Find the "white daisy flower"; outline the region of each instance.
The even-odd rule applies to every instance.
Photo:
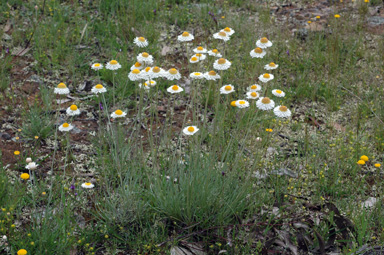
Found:
[[[204,48],[200,46],[192,50],[196,53],[207,53],[207,49]]]
[[[132,71],[132,70],[136,69],[140,70],[144,68],[144,65],[142,63],[138,62],[135,63],[135,64],[131,66],[130,70]]]
[[[120,110],[118,110],[114,111],[111,115],[111,116],[113,119],[117,118],[124,117],[126,116],[126,112],[124,112]]]
[[[88,182],[86,183],[81,184],[81,188],[82,187],[86,189],[89,189],[94,188],[94,184]]]
[[[80,115],[80,111],[77,106],[73,104],[72,106],[71,104],[71,106],[67,108],[66,112],[69,116],[73,116]]]
[[[223,58],[219,58],[221,59],[216,60],[213,65],[214,69],[221,70],[226,70],[231,66],[231,62],[230,62],[227,60]]]
[[[259,76],[259,80],[265,83],[269,81],[274,79],[274,75],[266,73],[263,73],[265,74]]]
[[[205,60],[206,59],[206,55],[205,54],[197,53],[196,54],[191,57],[191,58],[195,57],[200,61]]]
[[[144,63],[148,65],[152,65],[153,63],[153,56],[147,53],[148,52],[142,52],[144,53],[140,53],[137,57],[137,61],[141,63]]]
[[[151,78],[160,78],[164,76],[165,70],[159,67],[155,66],[156,67],[151,68],[150,73]]]
[[[128,78],[132,81],[136,81],[142,79],[141,73],[139,69],[134,69],[129,73]]]
[[[204,75],[205,79],[208,80],[217,80],[221,78],[219,74],[217,74],[213,69],[212,71],[206,72]]]
[[[106,69],[111,70],[117,70],[121,68],[121,66],[116,60],[112,60],[106,64]]]
[[[197,56],[192,56],[189,60],[190,63],[195,63],[199,62],[199,58],[195,57]]]
[[[251,85],[248,89],[249,91],[254,92],[260,91],[262,88],[261,86],[257,84],[255,84]]]
[[[142,79],[148,79],[152,78],[153,73],[152,72],[152,68],[150,67],[146,67],[145,69],[141,70],[141,71],[140,75]]]
[[[217,49],[213,49],[207,52],[208,54],[208,55],[221,58],[222,56]]]
[[[183,91],[183,87],[182,89],[181,87],[177,85],[174,85],[170,87],[167,89],[168,92],[172,94],[177,93],[179,93]]]
[[[186,135],[194,135],[199,129],[195,126],[188,126],[183,129],[183,133]]]
[[[27,166],[25,168],[29,170],[35,170],[37,167],[39,165],[34,162],[29,162]]]
[[[134,43],[139,47],[144,47],[148,46],[148,41],[143,37],[137,37],[134,39]]]
[[[148,79],[147,81],[145,81],[144,85],[146,85],[147,87],[147,85],[151,87],[153,87],[158,83],[156,81],[152,80],[149,81]]]
[[[235,106],[237,106],[239,108],[245,108],[249,107],[249,102],[245,100],[238,100],[236,101],[235,102]]]
[[[277,117],[286,118],[290,117],[291,115],[291,111],[285,106],[277,106],[274,110],[273,109],[274,113]]]
[[[264,49],[272,46],[272,42],[270,41],[265,37],[262,38],[256,42],[256,46],[261,48]]]
[[[64,94],[69,94],[70,92],[66,85],[64,83],[60,83],[54,90],[54,93],[57,94],[66,95]]]
[[[184,33],[178,36],[178,41],[184,42],[188,42],[193,40],[194,38],[195,37],[191,34],[187,32],[182,32]]]
[[[269,70],[273,70],[278,68],[278,65],[273,62],[270,63],[264,66],[264,69]]]
[[[203,73],[199,72],[194,72],[190,74],[190,78],[195,79],[201,79],[205,78]]]
[[[250,91],[246,93],[247,97],[247,99],[255,99],[259,98],[259,94],[257,92],[253,91]]]
[[[105,87],[104,87],[100,84],[98,84],[92,88],[91,91],[92,93],[96,94],[101,93],[105,93],[107,91]]]
[[[273,100],[272,100],[267,97],[260,97],[258,101],[257,100],[256,105],[259,109],[264,110],[270,110],[274,108],[275,106],[275,104]]]
[[[73,129],[74,127],[70,124],[66,123],[62,123],[64,124],[60,125],[58,129],[60,130],[58,131],[67,132]]]
[[[144,90],[149,90],[150,88],[151,87],[147,84],[149,83],[144,83],[144,85],[141,83],[139,83],[139,87],[142,88],[146,89]]]
[[[173,68],[169,69],[165,74],[165,77],[169,80],[179,80],[181,77],[181,75],[177,69]]]
[[[230,39],[229,35],[225,32],[220,32],[216,33],[212,36],[216,39],[219,39],[224,41],[228,41]]]
[[[286,94],[282,91],[277,89],[273,89],[275,90],[272,90],[272,94],[278,97],[284,97],[285,95]]]
[[[233,87],[230,83],[229,85],[226,85],[220,88],[220,94],[227,94],[231,93],[235,91],[234,89],[234,85]]]
[[[92,63],[91,69],[95,70],[96,71],[103,69],[103,65],[99,63],[94,63],[93,65]]]
[[[234,34],[236,32],[234,30],[228,27],[227,27],[223,29],[219,32],[224,32],[228,34],[228,36],[230,36]]]
[[[250,56],[253,58],[262,58],[266,55],[266,51],[258,47],[258,48],[253,49],[250,53]]]

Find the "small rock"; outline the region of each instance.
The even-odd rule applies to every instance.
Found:
[[[7,133],[3,132],[5,133],[0,133],[0,137],[5,140],[10,140],[11,138],[11,136]]]
[[[374,17],[370,17],[366,20],[368,21],[368,25],[373,26],[377,26],[384,25],[384,17],[378,16],[372,16]]]
[[[362,207],[365,208],[370,208],[374,207],[375,203],[376,205],[377,199],[374,197],[369,197],[367,200],[362,203]]]

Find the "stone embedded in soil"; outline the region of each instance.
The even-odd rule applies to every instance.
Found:
[[[367,22],[369,30],[373,33],[378,34],[383,34],[384,32],[384,17],[380,16],[374,16],[367,18]]]
[[[10,140],[11,139],[11,135],[8,135],[10,134],[3,132],[5,133],[0,133],[0,137],[5,140]]]

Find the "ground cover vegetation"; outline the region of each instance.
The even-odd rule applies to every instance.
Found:
[[[383,189],[384,111],[383,105],[384,11],[382,1],[295,1],[225,0],[221,1],[151,0],[104,1],[9,0],[0,2],[0,125],[0,254],[305,254],[366,254],[379,250],[384,241]]]

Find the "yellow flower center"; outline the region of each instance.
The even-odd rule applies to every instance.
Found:
[[[111,60],[110,63],[111,65],[115,65],[119,63],[115,60]]]
[[[100,63],[95,63],[94,65],[95,67],[99,67],[100,65]]]
[[[178,73],[177,69],[173,68],[169,70],[169,73],[173,75],[177,74]]]
[[[340,18],[340,16],[341,15],[337,14],[333,16],[336,18]]]
[[[145,42],[145,38],[144,37],[140,37],[137,39],[141,42]]]
[[[117,115],[122,115],[124,113],[120,110],[116,110],[115,113]]]
[[[225,32],[219,32],[219,36],[224,37],[228,36],[227,35]]]
[[[267,97],[265,97],[260,101],[264,104],[268,104],[272,101]]]
[[[145,70],[147,72],[149,72],[151,69],[151,67],[146,67]]]
[[[24,173],[23,174],[22,173],[20,177],[25,180],[29,179],[30,176],[28,175],[30,174]]]
[[[241,100],[240,99],[239,104],[241,104],[242,105],[246,103],[245,101]]]
[[[226,59],[222,58],[221,58],[218,60],[218,64],[225,64],[226,63]]]
[[[162,70],[158,67],[156,66],[151,70],[155,73],[158,73]]]
[[[199,60],[195,57],[192,57],[191,59],[192,61],[196,61]]]
[[[253,85],[252,84],[251,89],[255,90],[253,89],[257,89],[257,85]]]
[[[156,82],[151,80],[150,83],[150,84],[154,84]]]
[[[140,72],[140,70],[139,69],[136,69],[132,70],[132,73],[135,74],[139,74]]]
[[[194,54],[198,57],[201,57],[203,55],[200,53]]]
[[[195,72],[194,75],[196,76],[200,76],[202,74],[198,72]]]
[[[90,186],[92,184],[90,183],[85,183],[86,186]]]
[[[211,72],[210,70],[208,74],[212,76],[215,76],[216,74],[216,72],[212,70]]]
[[[255,48],[254,51],[255,53],[260,54],[264,51],[262,49],[258,47],[259,48]]]
[[[144,53],[143,51],[142,56],[146,58],[149,57],[149,54],[145,52]]]
[[[104,87],[100,84],[98,84],[94,87],[97,89],[102,89]]]
[[[190,126],[190,128],[189,126],[187,130],[190,132],[192,132],[196,129],[194,127]]]
[[[271,67],[275,67],[277,65],[273,62],[272,62],[268,65]]]
[[[231,104],[231,106],[236,107],[236,101],[232,101]]]
[[[268,42],[268,39],[265,37],[264,37],[260,39],[260,42],[264,44]]]
[[[204,49],[204,48],[200,46],[196,48],[198,49],[196,50],[203,51]]]
[[[270,77],[271,76],[267,73],[266,72],[263,76],[264,78],[269,79]]]
[[[61,125],[65,128],[68,128],[69,126],[69,124],[67,123],[63,123],[63,125]]]
[[[189,33],[187,32],[183,32],[182,36],[184,37],[188,37],[189,35]]]
[[[173,85],[172,88],[172,90],[176,91],[180,88],[176,85]]]
[[[280,106],[279,109],[281,112],[286,112],[288,110],[286,106]]]
[[[19,155],[20,153],[20,151],[14,151],[14,155]]]
[[[136,67],[141,67],[143,65],[139,62],[137,62],[133,65]]]
[[[227,27],[225,28],[224,29],[225,32],[230,32],[232,30],[228,27]]]
[[[70,108],[70,110],[75,111],[79,108],[75,105],[71,105]]]
[[[58,84],[57,88],[63,89],[67,87],[66,86],[64,83],[59,83],[61,84]]]
[[[225,86],[225,90],[227,91],[231,91],[232,89],[232,87],[228,85],[229,86]]]
[[[257,93],[256,92],[252,92],[250,95],[253,97],[257,97]]]
[[[279,94],[283,93],[282,92],[281,90],[276,90],[275,92]]]
[[[216,54],[218,53],[218,50],[217,49],[213,49],[212,52]]]

